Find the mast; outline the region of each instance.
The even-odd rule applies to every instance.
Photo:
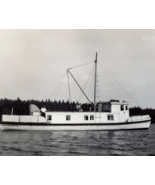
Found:
[[[95,63],[95,78],[94,81],[95,79],[94,84],[94,112],[96,112],[96,86],[97,72],[97,52],[96,55],[96,60],[94,61]]]

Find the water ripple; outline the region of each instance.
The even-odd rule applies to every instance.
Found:
[[[9,132],[0,131],[0,155],[3,156],[55,156],[55,155],[60,156],[64,155],[65,156],[94,156],[125,155],[123,156],[130,155],[140,155],[144,156],[149,155],[147,156],[155,155],[155,124],[152,124],[149,130],[123,131],[13,131]]]

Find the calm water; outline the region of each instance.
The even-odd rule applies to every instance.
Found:
[[[0,131],[0,155],[3,156],[9,155],[10,156],[22,156],[33,155],[38,156],[36,155],[42,156],[41,155],[45,156],[62,155],[70,155],[68,156],[75,155],[90,155],[94,156],[101,155],[109,155],[107,156],[114,155],[155,155],[155,124],[152,124],[149,130],[123,131]]]

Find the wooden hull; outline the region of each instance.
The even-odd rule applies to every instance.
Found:
[[[73,124],[57,124],[39,123],[14,123],[8,122],[6,123],[4,122],[0,124],[0,128],[3,130],[48,130],[46,131],[51,130],[133,130],[148,129],[150,126],[151,121],[150,120],[146,120],[144,121],[134,122],[116,123],[100,123],[88,124],[90,123],[84,124],[86,123],[77,124],[71,123]]]

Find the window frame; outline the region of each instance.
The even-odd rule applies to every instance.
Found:
[[[94,120],[94,116],[95,115],[90,115],[90,119],[91,121]],[[93,119],[91,119],[92,117]]]
[[[124,105],[121,105],[120,108],[121,111],[124,111]]]
[[[71,115],[66,115],[66,121],[70,121],[71,119]]]
[[[89,116],[88,115],[84,115],[84,120],[87,121],[89,120]],[[86,120],[86,118],[87,118],[87,119]]]
[[[114,115],[108,114],[110,115],[107,115],[108,122],[109,121],[114,121]]]
[[[52,115],[47,115],[47,119],[48,121],[52,121]]]

